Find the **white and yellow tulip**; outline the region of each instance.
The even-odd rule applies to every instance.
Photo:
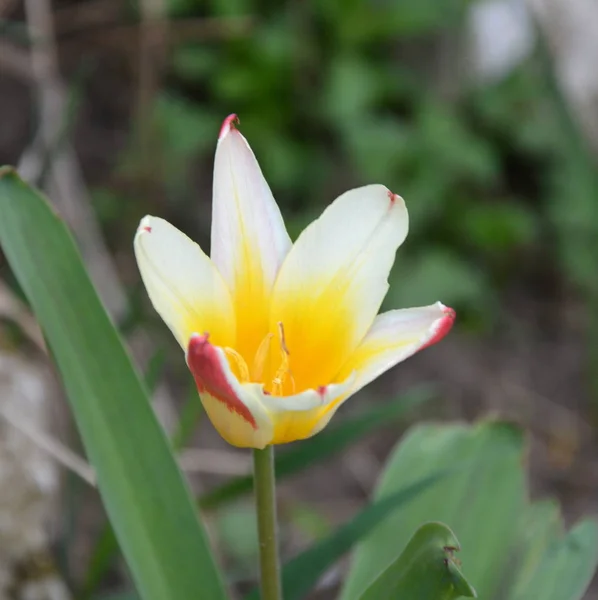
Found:
[[[397,250],[408,233],[408,215],[403,199],[380,184],[350,190],[339,197],[292,244],[281,215],[248,142],[235,127],[236,115],[230,115],[221,128],[215,157],[210,258],[182,232],[158,217],[146,216],[141,222],[134,241],[139,268],[152,303],[186,353],[186,361],[194,377],[207,414],[223,438],[234,446],[260,448],[310,437],[323,429],[343,402],[382,373],[422,349],[440,340],[451,328],[456,313],[439,302],[432,305],[377,314],[388,288],[388,277]]]

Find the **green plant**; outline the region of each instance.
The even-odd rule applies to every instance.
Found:
[[[598,561],[598,528],[593,520],[582,521],[563,538],[554,504],[527,504],[523,466],[524,443],[521,432],[512,424],[488,422],[473,426],[418,426],[400,443],[387,464],[373,504],[340,529],[328,535],[283,568],[283,584],[287,600],[300,599],[335,560],[361,539],[342,595],[343,599],[384,597],[383,593],[435,594],[444,599],[475,595],[472,583],[482,598],[506,597],[518,600],[544,589],[554,600],[574,600],[582,596]],[[20,181],[13,171],[3,168],[0,179],[0,241],[14,271],[39,318],[64,381],[86,448],[97,472],[100,491],[141,598],[193,598],[201,589],[202,597],[217,600],[226,597],[219,573],[166,440],[150,409],[142,387],[84,271],[78,253],[66,228],[41,197]],[[459,545],[451,530],[458,531],[463,546],[461,570],[454,556]],[[446,525],[421,523],[441,520]],[[558,581],[552,580],[558,569]]]

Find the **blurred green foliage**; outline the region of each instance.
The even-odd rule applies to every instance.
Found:
[[[438,521],[457,531],[462,550],[459,554],[463,573],[483,600],[530,600],[534,598],[561,600],[580,600],[592,579],[598,562],[598,522],[592,518],[583,519],[566,533],[557,503],[549,500],[529,503],[525,468],[526,442],[519,428],[510,423],[490,420],[476,423],[472,426],[459,424],[428,424],[412,427],[392,452],[384,468],[374,497],[378,503],[411,482],[443,469],[453,468],[452,473],[433,487],[424,491],[412,502],[395,510],[359,542],[354,553],[353,561],[339,598],[343,600],[365,600],[370,594],[363,594],[378,577],[382,579],[374,586],[379,598],[383,597],[379,585],[384,582],[400,581],[402,557],[393,563],[410,544],[410,536],[423,522]],[[396,598],[441,598],[440,594],[395,594]],[[421,585],[425,582],[420,579],[412,583]]]
[[[555,293],[555,285],[574,284],[592,313],[598,316],[598,280],[595,276],[598,238],[598,180],[593,163],[552,78],[552,70],[542,46],[504,80],[483,86],[474,84],[463,72],[462,55],[450,42],[462,39],[465,12],[471,0],[315,0],[311,2],[280,3],[269,0],[166,0],[174,39],[161,86],[153,94],[149,123],[136,123],[126,150],[120,157],[116,177],[140,179],[147,194],[134,187],[105,185],[92,191],[99,217],[128,239],[140,215],[154,210],[177,223],[206,247],[213,153],[221,120],[235,111],[281,206],[293,238],[337,195],[354,186],[380,181],[407,199],[412,231],[394,267],[387,307],[426,304],[438,299],[459,309],[461,321],[473,329],[490,328],[500,313],[500,298],[510,287],[523,286],[529,295],[540,298]],[[245,508],[221,512],[216,523],[223,544],[230,550],[231,569],[237,577],[246,575],[255,555],[254,527]],[[544,541],[527,553],[529,577],[514,581],[523,599],[529,586],[549,575],[579,541],[579,531],[574,529],[552,555],[544,556]],[[189,18],[247,19],[236,33],[176,42],[177,24]],[[321,528],[316,515],[298,511],[290,516],[308,531]],[[190,406],[176,437],[176,446],[189,435],[197,417]],[[549,536],[555,515],[551,507],[532,506],[548,513],[535,524]],[[598,348],[598,321],[596,317],[589,328],[590,348]],[[152,143],[151,152],[139,146],[140,137]],[[130,1],[130,17],[136,19],[137,3]],[[138,136],[140,128],[149,128],[151,136]],[[108,555],[114,555],[114,542],[108,541]]]
[[[578,284],[593,278],[594,257],[582,248],[595,212],[595,195],[574,168],[583,169],[563,140],[565,124],[559,117],[558,97],[543,55],[539,51],[499,83],[479,87],[463,75],[463,54],[446,50],[443,39],[461,40],[468,1],[321,0],[302,3],[277,3],[264,0],[168,0],[173,33],[178,22],[189,18],[248,19],[236,34],[176,44],[170,53],[165,85],[154,96],[152,124],[155,162],[146,169],[166,190],[168,209],[182,222],[198,209],[198,195],[207,209],[211,182],[210,169],[218,127],[224,116],[236,111],[294,236],[337,195],[354,186],[380,181],[407,199],[412,230],[396,264],[387,307],[429,303],[438,299],[459,309],[462,322],[474,328],[491,328],[500,312],[498,294],[506,288],[523,283],[573,279]],[[122,162],[125,169],[139,158],[133,143]],[[562,189],[582,186],[576,203],[563,196]],[[190,231],[207,243],[207,213],[199,231]],[[105,215],[113,213],[106,198],[106,190],[99,190]]]

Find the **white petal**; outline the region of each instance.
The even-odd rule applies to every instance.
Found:
[[[239,447],[263,448],[270,443],[273,437],[273,424],[270,416],[262,404],[262,385],[254,383],[241,384],[233,374],[223,349],[212,345],[208,337],[194,333],[190,340],[186,355],[187,363],[195,379],[202,403],[212,423],[221,436],[230,444]]]
[[[281,214],[253,153],[244,137],[232,126],[237,116],[231,115],[223,124],[216,152],[214,174],[211,256],[231,291],[237,319],[239,340],[237,350],[248,359],[254,354],[267,331],[269,306],[271,290],[279,268],[291,245]]]
[[[216,342],[225,346],[233,346],[235,339],[235,319],[229,291],[217,270],[198,245],[165,220],[147,215],[140,223],[134,242],[135,253],[143,281],[154,307],[171,330],[181,346],[186,349],[191,334],[196,331],[209,332]]]
[[[388,289],[388,277],[397,249],[404,240],[408,230],[408,214],[403,200],[380,185],[372,185],[349,191],[341,196],[325,210],[321,217],[311,224],[300,236],[282,265],[274,288],[270,327],[273,332],[278,322],[283,323],[294,376],[299,390],[314,387],[324,382],[331,381],[370,328]]]
[[[339,373],[337,380],[341,381],[350,373],[356,373],[356,382],[350,393],[353,394],[384,372],[419,351],[439,341],[450,331],[455,319],[455,311],[438,302],[430,306],[389,311],[378,316],[369,332]]]
[[[231,290],[235,289],[237,275],[244,268],[246,261],[256,260],[262,268],[266,284],[272,286],[279,268],[292,245],[281,214],[252,150],[243,135],[231,125],[236,115],[231,115],[224,123],[218,143],[215,160],[214,175],[211,258],[217,266]]]

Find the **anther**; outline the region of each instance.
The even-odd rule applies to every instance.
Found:
[[[284,331],[284,326],[282,322],[278,322],[278,326],[280,339],[280,342],[282,350],[286,355],[290,355],[290,350],[289,352],[287,345],[286,347],[286,343]]]
[[[281,364],[277,370],[272,381],[273,393],[276,395],[283,395],[283,390],[286,378],[289,377],[292,389],[292,394],[294,394],[296,390],[296,384],[289,365],[289,360],[290,352],[286,344],[284,329],[284,326],[282,322],[278,322],[279,336],[282,360]]]

